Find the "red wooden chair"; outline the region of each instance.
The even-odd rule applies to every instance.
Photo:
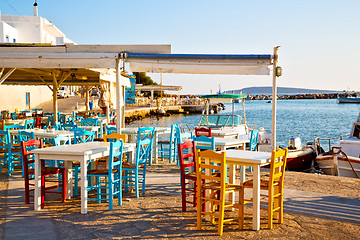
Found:
[[[42,117],[41,116],[37,116],[36,118],[35,116],[35,123],[34,127],[37,128],[42,128],[42,123],[41,125],[42,121]]]
[[[182,205],[182,211],[185,212],[186,210],[186,203],[191,203],[195,208],[197,205],[197,178],[195,170],[195,160],[196,148],[195,141],[190,142],[186,142],[182,144],[180,142],[178,145],[178,149],[180,165],[181,179],[181,183]],[[192,200],[188,200],[187,198],[193,196]],[[192,183],[194,187],[190,188],[190,186]]]
[[[55,193],[62,194],[62,201],[65,201],[66,184],[65,175],[65,169],[56,167],[46,167],[43,160],[41,163],[41,208],[45,207],[44,206],[45,198],[45,193]],[[37,140],[31,139],[28,141],[21,141],[21,147],[23,158],[24,169],[25,191],[25,203],[28,204],[30,203],[30,197],[35,197],[29,193],[35,190],[30,188],[30,186],[34,186],[36,184],[30,183],[30,180],[33,180],[34,170],[29,168],[34,162],[34,157],[30,150],[37,148],[43,148],[43,139]],[[56,180],[45,179],[45,177],[57,174],[61,175],[61,184],[55,177]],[[46,187],[44,182],[55,182],[58,184],[53,184],[50,186]],[[61,192],[55,191],[49,191],[61,187],[62,191]]]
[[[203,127],[195,127],[195,136],[197,137],[202,136],[211,137],[211,128]]]

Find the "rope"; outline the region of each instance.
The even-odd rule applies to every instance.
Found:
[[[343,152],[340,148],[339,153],[340,153],[344,155],[346,159],[349,163],[353,171],[357,177],[358,178],[360,179],[359,175],[357,173],[348,157],[345,152]]]

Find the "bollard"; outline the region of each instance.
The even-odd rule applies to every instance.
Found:
[[[78,110],[78,102],[75,102],[75,110]]]

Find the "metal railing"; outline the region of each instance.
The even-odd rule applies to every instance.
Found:
[[[320,150],[322,146],[321,147],[321,142],[327,142],[328,148],[329,151],[331,148],[331,142],[337,140],[343,140],[343,138],[350,135],[348,132],[347,134],[346,134],[339,136],[331,138],[322,138],[318,137],[314,140],[314,144],[316,152],[316,155],[318,155],[320,154],[319,150]]]

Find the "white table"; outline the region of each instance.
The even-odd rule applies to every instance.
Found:
[[[30,133],[33,132],[36,138],[54,138],[59,136],[63,136],[65,137],[69,136],[72,137],[74,136],[74,132],[70,131],[60,130],[52,130],[48,131],[47,129],[22,129],[19,131],[25,131]],[[18,131],[20,130],[9,130],[10,135],[18,135]]]
[[[241,150],[226,150],[226,159],[227,163],[230,168],[229,175],[229,183],[235,183],[235,165],[249,166],[253,166],[253,226],[253,230],[260,230],[260,166],[265,165],[269,163],[271,156],[270,152],[243,151]],[[243,170],[241,170],[241,182],[243,182],[245,178],[245,168],[239,168]],[[234,195],[233,198],[234,201]]]
[[[155,163],[158,163],[158,135],[161,134],[166,134],[171,132],[171,128],[169,127],[155,127],[153,147],[153,154]],[[138,133],[138,128],[132,127],[128,127],[130,128],[123,128],[121,129],[121,133],[125,133],[129,135],[129,142],[135,141],[136,137]],[[152,162],[152,157],[151,160]]]
[[[35,177],[34,208],[35,212],[41,210],[41,167],[40,160],[50,159],[53,160],[63,160],[65,163],[65,169],[67,182],[66,197],[69,200],[71,195],[72,178],[69,172],[72,168],[72,161],[76,161],[80,162],[81,174],[81,214],[87,214],[87,202],[88,194],[87,189],[88,185],[87,174],[87,162],[97,158],[109,156],[110,144],[109,142],[87,142],[89,143],[84,143],[72,145],[65,145],[32,150],[35,155]],[[136,144],[132,143],[126,143],[124,146],[124,152],[131,152],[132,157],[135,152]]]
[[[236,127],[232,128],[216,129],[211,129],[211,136],[222,138],[238,138],[242,135],[246,135],[246,129],[243,127]]]

